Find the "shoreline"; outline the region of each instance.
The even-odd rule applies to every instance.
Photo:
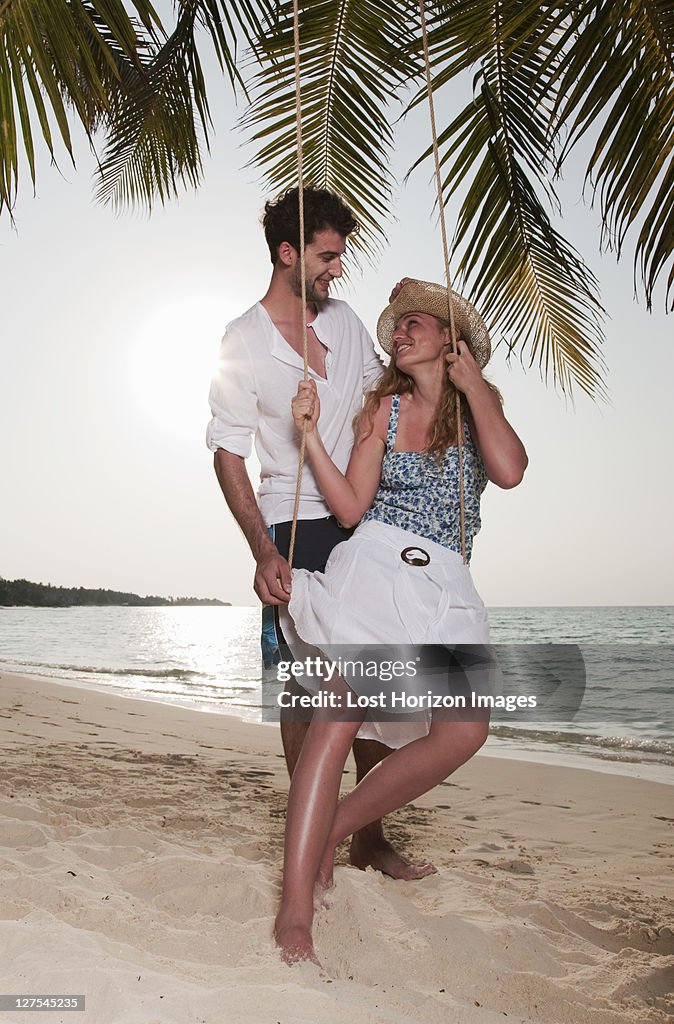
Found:
[[[86,994],[85,1024],[196,1024],[224,1019],[243,1024],[306,1022],[372,1024],[387,1022],[493,1024],[507,1017],[523,1024],[666,1024],[668,979],[674,966],[674,909],[668,872],[672,862],[669,792],[656,782],[489,756],[477,757],[443,784],[386,819],[386,833],[407,857],[432,859],[439,873],[417,882],[399,882],[347,866],[346,847],[340,850],[331,907],[317,915],[316,944],[323,967],[282,965],[270,936],[281,877],[284,818],[288,784],[278,731],[220,714],[210,714],[2,673],[2,733],[6,754],[0,767],[0,881],[0,934],[5,950],[5,991]],[[348,761],[343,786],[354,785],[353,767]],[[20,1022],[19,1012],[4,1012],[3,1020]]]
[[[492,734],[478,757],[500,758],[532,764],[571,768],[655,782],[665,785],[674,785],[674,767],[663,763],[575,750],[565,750],[558,746],[536,745],[523,734],[517,740]],[[278,729],[278,722],[254,720],[259,712],[251,710],[250,714],[233,714],[230,707],[223,709],[222,705],[199,703],[200,698],[164,699],[127,692],[105,684],[96,685],[89,681],[75,678],[19,672],[13,669],[9,671],[0,668],[0,685],[3,678],[27,679],[39,684],[62,686],[121,699],[173,708],[181,708],[187,711],[232,719],[250,725]]]

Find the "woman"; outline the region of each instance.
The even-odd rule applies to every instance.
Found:
[[[466,557],[479,526],[479,499],[488,479],[506,489],[519,483],[528,462],[524,447],[503,414],[498,391],[481,376],[490,352],[488,334],[481,318],[468,302],[453,292],[455,323],[461,336],[453,353],[447,321],[447,290],[440,285],[406,279],[378,322],[378,341],[392,359],[377,388],[368,396],[356,426],[356,440],[346,475],[341,474],[322,445],[318,425],[320,410],[315,382],[301,382],[292,412],[299,430],[306,421],[307,459],[335,517],[346,527],[361,523],[350,540],[336,548],[323,574],[294,571],[290,604],[281,624],[292,649],[294,640],[325,649],[327,644],[485,644],[488,640],[486,615],[461,555],[456,424],[457,390],[463,394],[463,465]],[[335,846],[357,829],[407,803],[441,782],[474,754],[487,738],[488,713],[463,717],[450,710],[433,711],[429,732],[399,747],[381,762],[338,804],[339,787],[344,764],[359,724],[328,708],[315,710],[290,787],[286,830],[282,900],[275,924],[275,937],[285,961],[316,960],[311,934],[315,889],[331,885]],[[338,699],[347,693],[347,683],[342,678],[330,684]]]

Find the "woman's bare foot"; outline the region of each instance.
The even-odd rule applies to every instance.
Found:
[[[330,892],[331,886],[325,886],[318,880],[317,880],[314,887],[313,900],[313,905],[315,913],[321,910],[328,909],[332,906],[332,901],[330,898]]]
[[[317,958],[313,944],[311,929],[300,925],[288,925],[283,927],[275,927],[274,935],[276,943],[280,950],[282,960],[289,965],[301,962],[311,962],[321,967]]]
[[[326,893],[334,887],[334,864],[335,850],[331,846],[324,854],[317,874],[315,885],[315,894],[320,892],[323,899]]]
[[[350,850],[350,863],[363,870],[370,866],[395,879],[406,880],[413,880],[422,878],[437,872],[436,867],[430,862],[423,862],[416,864],[404,857],[382,836],[377,838],[376,842],[367,841],[362,838],[360,833],[356,833],[352,838]]]

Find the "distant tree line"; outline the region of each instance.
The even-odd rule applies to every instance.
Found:
[[[0,578],[0,606],[66,607],[77,606],[133,606],[202,605],[225,606],[231,603],[209,598],[173,597],[165,598],[153,595],[144,597],[134,594],[104,589],[68,588],[33,582],[22,579],[10,581]]]

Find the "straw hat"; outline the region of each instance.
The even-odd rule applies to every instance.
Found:
[[[399,294],[384,310],[380,316],[377,325],[377,335],[379,343],[389,355],[394,351],[392,337],[396,325],[403,315],[413,312],[423,312],[446,321],[449,319],[448,298],[447,288],[443,285],[404,277]],[[452,302],[455,325],[461,335],[469,344],[474,357],[479,366],[483,368],[490,358],[491,350],[489,334],[482,318],[473,305],[456,292],[452,290]]]

